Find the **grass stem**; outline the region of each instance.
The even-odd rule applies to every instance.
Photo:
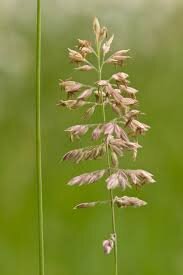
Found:
[[[39,275],[44,275],[44,242],[43,221],[43,201],[42,174],[41,153],[41,131],[40,110],[40,100],[41,68],[41,0],[37,0],[37,20],[36,25],[37,29],[36,42],[36,160],[37,182],[37,196],[38,218],[38,227],[39,249]]]

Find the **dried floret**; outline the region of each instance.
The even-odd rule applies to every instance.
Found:
[[[85,59],[81,53],[74,50],[68,48],[69,53],[69,57],[71,61],[71,62],[76,63],[80,63],[85,61]]]
[[[104,240],[102,246],[103,244],[103,247],[104,253],[108,255],[109,254],[110,254],[113,248],[114,244],[113,240],[109,239],[110,240]]]
[[[128,95],[134,97],[135,97],[135,96],[138,91],[138,90],[132,87],[127,86],[123,85],[120,85],[119,87],[121,91],[123,91]]]
[[[101,170],[100,170],[89,173],[86,173],[76,177],[72,178],[68,183],[68,185],[78,185],[80,186],[84,184],[89,184],[93,183],[97,181],[103,177],[105,175],[106,171],[105,169]]]
[[[127,197],[129,196],[117,197],[117,195],[114,199],[114,203],[116,204],[118,208],[133,207],[139,207],[147,205],[148,204],[144,201],[135,197]]]
[[[103,131],[103,127],[100,126],[102,125],[99,125],[93,130],[92,135],[92,139],[94,140],[98,140],[100,137]]]
[[[88,64],[81,66],[80,66],[76,68],[75,69],[79,71],[90,71],[94,69],[94,67],[90,65],[86,65]]]
[[[130,129],[131,129],[133,133],[137,135],[138,134],[143,134],[149,130],[150,128],[150,126],[141,122],[139,122],[139,121],[135,119],[131,119],[128,123],[129,124],[127,124]]]
[[[120,66],[123,65],[124,61],[130,58],[131,57],[126,54],[130,51],[128,50],[120,50],[116,52],[105,61],[105,63],[109,64],[120,65]]]
[[[93,160],[97,159],[101,157],[105,154],[106,150],[105,144],[101,144],[99,145],[83,148],[81,148],[73,150],[70,151],[63,156],[63,160],[70,160],[75,162],[78,163],[81,161],[88,160]]]
[[[85,100],[91,96],[92,95],[92,91],[94,90],[91,89],[87,89],[83,91],[77,98],[79,100]]]
[[[70,136],[71,136],[71,140],[75,139],[74,138],[74,137],[78,138],[84,135],[88,131],[89,127],[88,125],[77,125],[70,127],[65,130],[65,131],[69,132]]]
[[[110,50],[111,45],[114,37],[114,35],[112,35],[109,40],[104,43],[102,47],[104,55],[108,53]]]
[[[127,187],[131,187],[130,183],[129,183],[127,175],[122,171],[124,170],[118,170],[117,172],[113,174],[109,177],[106,180],[108,190],[109,189],[113,189],[117,187],[121,187],[124,191]]]
[[[99,202],[87,202],[85,203],[81,203],[75,206],[73,209],[82,209],[95,207]]]
[[[135,185],[137,186],[141,186],[147,183],[154,183],[155,181],[152,174],[144,170],[139,169],[137,170],[126,170],[125,172],[128,176],[129,177],[131,182]]]

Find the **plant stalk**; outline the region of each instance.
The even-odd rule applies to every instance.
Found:
[[[37,29],[36,42],[36,161],[37,183],[37,196],[38,218],[38,227],[39,249],[39,275],[44,275],[44,241],[43,220],[43,197],[42,176],[41,151],[41,131],[40,110],[40,95],[41,73],[41,0],[37,0],[37,16],[36,25]]]
[[[115,269],[115,275],[118,275],[118,249],[117,242],[116,225],[115,214],[114,197],[113,192],[114,191],[110,190],[110,196],[112,215],[112,227],[113,233],[115,237],[114,250]],[[104,62],[104,56],[101,65],[101,56],[100,51],[101,46],[100,43],[97,43],[97,51],[98,69],[98,77],[100,81],[102,78],[102,69]],[[102,111],[103,117],[103,121],[105,124],[106,120],[106,117],[105,106],[103,98],[103,94],[101,90]],[[110,156],[109,151],[108,144],[106,144],[107,159],[108,167],[111,175],[111,167]]]

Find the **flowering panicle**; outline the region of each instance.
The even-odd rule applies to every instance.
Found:
[[[109,239],[103,240],[103,249],[106,254],[110,254],[114,247],[115,265],[115,275],[118,275],[117,252],[117,238],[115,220],[115,208],[138,207],[145,206],[147,203],[139,198],[123,196],[122,197],[114,196],[114,189],[119,188],[123,192],[126,188],[141,187],[146,184],[155,182],[151,173],[141,169],[135,170],[125,169],[119,168],[119,159],[124,156],[126,151],[131,151],[134,159],[136,159],[138,151],[142,146],[137,142],[137,137],[146,133],[151,127],[138,120],[142,113],[137,109],[138,105],[138,101],[136,97],[138,90],[131,86],[128,74],[123,71],[122,67],[126,60],[130,58],[129,53],[129,49],[125,50],[119,50],[111,54],[111,48],[114,38],[114,34],[108,38],[108,32],[107,28],[101,26],[98,19],[94,17],[93,28],[95,39],[94,43],[87,40],[78,39],[78,44],[76,50],[68,49],[69,57],[70,61],[76,65],[76,70],[86,73],[92,71],[97,72],[97,78],[93,84],[81,83],[72,79],[60,80],[59,85],[62,91],[63,98],[59,100],[57,106],[62,106],[71,110],[80,108],[84,108],[83,115],[85,119],[91,118],[97,108],[101,108],[102,112],[102,118],[98,123],[94,124],[88,123],[71,126],[65,130],[69,135],[71,140],[82,138],[85,134],[90,135],[90,139],[94,144],[84,148],[80,148],[69,151],[63,156],[63,160],[70,160],[77,163],[88,160],[93,160],[106,157],[107,163],[102,170],[88,172],[72,178],[67,184],[71,186],[81,186],[95,183],[104,179],[105,185],[110,194],[110,199],[105,201],[83,202],[75,206],[74,209],[88,208],[107,203],[111,205],[112,213],[112,232]],[[102,74],[104,67],[111,64],[120,66],[120,71],[114,73],[107,79],[102,79]],[[114,116],[112,120],[107,119],[107,108],[112,108]],[[91,61],[90,56],[96,57],[96,65]]]

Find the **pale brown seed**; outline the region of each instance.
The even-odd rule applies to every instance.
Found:
[[[104,43],[102,47],[104,55],[108,53],[110,50],[111,45],[114,37],[114,35],[112,35],[109,39],[109,40]]]
[[[106,255],[110,254],[114,246],[114,241],[111,239],[107,240],[104,240],[102,244],[104,252]]]
[[[89,119],[94,113],[95,111],[96,105],[91,106],[93,107],[88,108],[85,112],[83,116],[85,119]]]
[[[87,89],[83,91],[77,98],[77,99],[81,100],[85,100],[91,96],[92,95],[92,91],[94,90],[91,89]]]
[[[124,140],[120,138],[120,139],[111,138],[109,141],[109,145],[110,147],[115,146],[119,149],[123,151],[125,149],[135,152],[137,152],[138,149],[141,148],[141,144],[140,146],[139,144],[135,142],[125,141]]]
[[[87,48],[91,47],[91,42],[87,40],[78,39],[79,47],[80,48],[87,47]]]
[[[77,84],[70,86],[72,85],[66,86],[65,85],[65,90],[67,93],[71,93],[79,91],[79,89],[83,86],[79,83],[75,83]]]
[[[124,130],[120,127],[119,126],[118,124],[114,124],[114,131],[116,135],[117,138],[121,138],[123,140],[127,142],[129,142],[129,140],[128,136]]]
[[[80,107],[86,104],[86,102],[82,100],[69,100],[63,101],[65,100],[60,100],[57,104],[57,106],[63,106],[68,108],[69,109],[75,109]]]
[[[109,122],[109,123],[104,124],[103,129],[104,134],[107,135],[112,135],[115,127],[114,123]]]
[[[137,100],[136,99],[123,97],[118,91],[118,90],[111,88],[113,87],[108,86],[107,88],[106,86],[106,90],[109,95],[111,95],[116,103],[117,104],[121,105],[121,107],[126,108],[129,106],[133,105],[137,103]]]
[[[118,206],[117,207],[121,208],[128,207],[139,207],[147,205],[148,204],[144,201],[135,197],[127,197],[129,196],[117,197],[117,195],[114,199],[114,203]]]
[[[74,81],[68,80],[65,81],[61,80],[60,79],[59,86],[65,90],[67,92],[74,92],[79,90],[82,86],[82,84]]]
[[[127,187],[131,187],[130,183],[128,182],[128,178],[126,174],[125,174],[123,170],[118,170],[117,172],[113,174],[109,177],[106,180],[108,190],[109,189],[113,189],[117,187],[121,187],[124,191],[126,188]]]
[[[139,91],[138,90],[132,87],[128,87],[124,85],[121,85],[119,86],[121,90],[125,92],[129,95],[133,96],[134,98],[135,94]]]
[[[92,53],[93,52],[93,48],[91,47],[91,43],[90,41],[78,39],[79,45],[78,47],[81,55],[85,58],[87,55],[88,54]],[[83,68],[83,69],[80,70],[87,70]],[[88,68],[87,69],[88,71]]]
[[[68,185],[74,186],[72,185],[78,185],[80,186],[84,184],[90,184],[95,182],[102,178],[105,174],[106,172],[105,168],[104,170],[100,170],[89,173],[85,173],[79,176],[72,178],[68,183]]]
[[[123,98],[116,90],[111,88],[112,87],[108,88],[110,87],[106,87],[107,93],[113,97],[115,101],[116,104],[121,104],[119,105],[123,104]]]
[[[127,106],[136,104],[138,101],[135,99],[123,97],[122,99],[121,97],[121,102],[122,104]]]
[[[71,160],[76,161],[83,153],[83,149],[74,149],[76,150],[72,150],[68,152],[63,156],[63,160]]]
[[[106,151],[106,147],[105,144],[100,144],[95,146],[83,148],[73,150],[69,152],[64,155],[63,160],[71,160],[77,163],[79,163],[81,161],[88,160],[92,160],[100,158],[104,155]]]
[[[92,48],[88,47],[84,47],[80,49],[80,51],[81,55],[85,58],[87,54],[91,54],[93,52]]]
[[[93,21],[93,30],[96,36],[97,41],[98,40],[100,35],[101,29],[99,21],[97,17],[95,17]]]
[[[127,151],[128,150],[133,152],[133,159],[136,160],[137,154],[137,150],[141,148],[142,148],[142,146],[136,142],[126,142]]]
[[[112,79],[116,80],[118,82],[122,82],[123,83],[129,76],[129,75],[123,72],[119,72],[117,73],[112,75]]]
[[[117,154],[113,151],[111,153],[111,162],[113,167],[116,168],[118,167],[119,163]]]
[[[95,90],[94,93],[97,99],[98,100],[101,96],[101,94],[104,99],[106,96],[105,92],[100,90],[99,92],[99,90]]]
[[[101,28],[100,32],[99,39],[102,41],[107,38],[108,31],[106,27],[105,26]]]
[[[85,59],[82,55],[82,54],[74,50],[68,48],[69,53],[69,57],[71,61],[72,62],[76,63],[80,63],[85,61]]]
[[[112,109],[117,115],[122,116],[122,112],[120,108],[115,104],[110,102],[110,104],[112,107]]]
[[[73,85],[77,82],[70,80],[64,80],[60,79],[59,81],[59,85],[62,89],[62,87],[65,88],[65,86]]]
[[[109,82],[106,80],[100,80],[95,83],[99,86],[108,86]]]
[[[139,169],[137,170],[125,170],[125,173],[129,176],[130,180],[133,184],[137,186],[141,186],[145,184],[146,183],[154,183],[155,181],[152,174],[144,170]]]
[[[81,203],[75,206],[73,209],[77,209],[90,208],[94,207],[99,203],[97,202],[87,202],[85,203]]]
[[[131,110],[125,114],[125,119],[127,120],[126,125],[128,125],[128,123],[132,120],[130,119],[135,118],[140,114],[142,113],[138,110]]]
[[[88,125],[77,125],[70,127],[65,130],[65,131],[69,132],[69,133],[71,136],[72,141],[74,137],[77,137],[78,138],[87,133],[88,129],[89,129]]]
[[[73,209],[77,209],[90,208],[94,207],[101,202],[95,201],[93,202],[84,202],[76,205],[76,207],[75,205]]]
[[[112,79],[114,79],[118,85],[121,84],[127,86],[130,82],[131,81],[127,80],[128,76],[128,74],[122,72],[118,72],[120,73],[114,74],[112,75]]]
[[[109,146],[112,152],[115,152],[117,156],[121,157],[122,155],[123,157],[123,149],[118,147],[119,146],[117,146],[113,144],[109,144]]]
[[[109,141],[109,146],[113,148],[114,148],[113,151],[114,149],[115,151],[115,147],[119,149],[121,151],[122,151],[128,147],[126,142],[124,140],[120,139],[111,138]],[[118,154],[117,151],[116,153]]]
[[[119,65],[119,66],[123,65],[124,61],[125,61],[131,57],[128,56],[115,56],[108,58],[105,62],[105,63],[110,64]]]
[[[134,119],[133,119],[129,122],[128,123],[128,127],[132,130],[134,134],[144,134],[146,132],[150,129],[150,128],[151,127],[146,124],[140,122]]]
[[[129,49],[125,50],[121,50],[117,51],[112,55],[115,56],[122,56],[126,54],[131,50]]]
[[[94,69],[94,67],[90,65],[82,65],[84,66],[80,66],[76,68],[75,69],[75,70],[84,71],[90,71]]]
[[[60,87],[64,89],[67,93],[71,93],[79,91],[79,90],[83,85],[80,83],[73,81],[69,81],[65,80],[67,81],[60,80],[59,85]]]
[[[107,59],[105,63],[117,65],[123,65],[124,61],[130,58],[130,56],[126,55],[129,51],[130,50],[120,50],[116,52],[111,56]]]
[[[99,126],[98,126],[93,130],[92,135],[92,139],[94,140],[98,140],[100,137],[102,133],[102,129],[100,124]]]

